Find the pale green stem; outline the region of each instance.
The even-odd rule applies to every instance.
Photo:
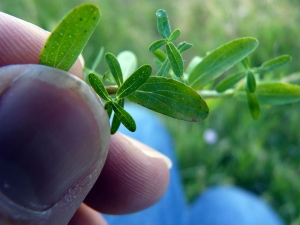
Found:
[[[101,47],[97,56],[94,62],[91,70],[94,71],[95,71],[101,60],[103,56],[104,52],[104,48],[102,47]]]

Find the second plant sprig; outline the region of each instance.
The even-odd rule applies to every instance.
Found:
[[[131,131],[136,131],[136,126],[134,120],[124,108],[125,98],[133,102],[170,117],[193,122],[202,121],[208,116],[209,110],[206,103],[199,93],[203,94],[201,89],[218,78],[237,63],[242,62],[246,70],[225,78],[217,87],[217,91],[221,92],[232,86],[245,77],[246,81],[242,93],[247,96],[250,111],[253,118],[258,118],[260,101],[269,104],[284,104],[300,100],[300,87],[291,84],[275,83],[263,83],[257,79],[257,75],[277,68],[287,63],[292,59],[288,56],[283,56],[268,61],[258,68],[250,68],[248,57],[258,46],[258,41],[254,38],[249,37],[236,39],[221,46],[212,51],[203,58],[195,57],[184,71],[184,61],[181,53],[193,46],[185,41],[177,45],[173,44],[179,37],[181,33],[179,29],[172,30],[165,10],[158,10],[156,14],[158,32],[163,38],[152,43],[148,49],[154,54],[159,69],[155,76],[151,76],[152,70],[151,65],[144,65],[135,70],[131,68],[123,71],[117,58],[110,52],[104,56],[110,70],[102,76],[94,71],[103,55],[103,48],[99,54],[91,70],[86,68],[85,70],[88,82],[105,103],[105,108],[109,116],[114,112],[111,125],[111,134],[116,133],[121,123]],[[82,4],[68,13],[51,34],[44,46],[40,56],[40,63],[67,71],[72,67],[94,30],[100,18],[100,11],[98,7],[92,4]],[[115,86],[104,86],[103,79],[117,85]],[[203,91],[216,93],[216,91],[206,89]],[[165,53],[159,49],[165,45]],[[232,93],[238,93],[241,91],[236,89]]]
[[[167,77],[171,68],[177,77],[182,77],[184,70],[184,62],[181,53],[193,46],[186,42],[182,42],[176,47],[173,42],[178,39],[181,33],[180,29],[176,29],[172,32],[168,17],[166,11],[161,9],[156,12],[157,20],[157,28],[159,33],[163,38],[152,43],[149,47],[149,52],[154,52],[166,44],[167,57],[164,57],[163,63],[158,71],[156,75],[159,76]]]

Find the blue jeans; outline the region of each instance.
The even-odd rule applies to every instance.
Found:
[[[189,204],[186,201],[180,177],[179,170],[174,153],[174,148],[172,138],[155,114],[146,109],[139,106],[127,104],[126,108],[135,119],[137,126],[137,131],[133,133],[129,132],[125,127],[120,128],[121,132],[138,140],[146,144],[168,156],[173,161],[173,166],[170,172],[171,176],[169,187],[163,198],[155,205],[143,211],[131,214],[119,216],[104,215],[109,225],[204,225],[282,225],[284,224],[271,208],[258,197],[246,191],[236,187],[226,186],[211,187],[199,196],[193,203]]]

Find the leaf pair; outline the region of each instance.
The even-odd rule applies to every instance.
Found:
[[[291,57],[287,55],[283,55],[278,57],[277,57],[263,63],[260,67],[256,68],[250,68],[250,62],[248,57],[247,57],[243,60],[242,61],[243,66],[245,67],[246,71],[242,71],[237,73],[231,74],[221,81],[220,81],[216,87],[217,92],[222,92],[230,88],[231,88],[238,82],[246,76],[247,76],[247,85],[250,92],[254,92],[255,90],[255,82],[253,73],[263,73],[272,71],[285,65],[291,61]]]
[[[114,111],[115,114],[112,121],[111,128],[111,134],[114,134],[119,128],[121,124],[122,123],[126,128],[132,132],[134,132],[136,129],[136,125],[134,120],[131,116],[124,108],[124,99],[122,99],[117,102],[112,101],[112,102],[107,103],[106,107],[110,112]]]
[[[251,114],[254,119],[258,119],[260,112],[260,104],[275,105],[279,105],[292,103],[300,101],[300,87],[296,85],[285,83],[274,81],[268,81],[264,82],[259,82],[257,85],[255,94],[249,92],[249,91],[242,89],[237,90],[235,93],[236,96],[242,99],[245,99],[245,95],[248,102],[249,109]]]
[[[259,110],[260,112],[259,102],[257,97],[255,93],[256,91],[256,80],[253,71],[257,73],[264,73],[278,68],[290,62],[291,58],[290,56],[284,55],[283,55],[270,60],[264,63],[258,68],[250,68],[250,62],[248,57],[241,61],[246,71],[239,72],[231,75],[224,79],[220,82],[219,83],[216,88],[217,91],[222,92],[233,86],[240,80],[246,76],[246,92],[248,103],[249,108],[252,116],[256,120],[259,116]]]
[[[112,53],[108,53],[104,56],[109,67],[110,71],[116,82],[119,88],[116,93],[116,98],[112,99],[109,95],[103,83],[100,78],[93,74],[89,74],[89,80],[91,85],[101,98],[108,102],[106,104],[106,109],[110,116],[112,109],[115,114],[112,122],[111,133],[114,134],[118,129],[121,123],[129,130],[133,132],[136,130],[136,126],[134,120],[126,110],[124,110],[124,98],[136,91],[141,85],[143,85],[150,76],[152,72],[152,69],[150,65],[144,65],[139,68],[134,72],[132,74],[124,83],[123,80],[123,76],[122,72],[121,67],[116,57]]]
[[[256,92],[256,94],[260,104],[275,105],[279,105],[293,103],[299,101],[300,101],[300,87],[297,85],[287,83],[283,83],[278,81],[265,81],[257,83]],[[243,88],[236,90],[235,94],[238,98],[245,99],[245,91]]]
[[[131,74],[125,82],[123,82],[123,77],[120,65],[117,59],[113,54],[107,52],[106,56],[106,60],[109,66],[111,72],[116,82],[119,87],[118,91],[116,92],[116,96],[117,100],[121,99],[126,97],[135,91],[141,86],[145,83],[150,76],[152,72],[152,67],[149,65],[144,65],[139,68]]]
[[[116,102],[111,98],[106,90],[104,85],[100,78],[94,74],[90,73],[92,74],[89,74],[89,81],[91,85],[95,91],[100,97],[106,101],[105,108],[107,111],[110,118],[111,115],[114,110],[115,114],[112,121],[111,130],[111,134],[114,134],[118,129],[121,123],[122,122],[127,129],[133,132],[136,130],[136,126],[133,118],[123,109],[124,105],[124,99],[122,99]]]

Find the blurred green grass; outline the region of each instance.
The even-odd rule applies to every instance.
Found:
[[[161,117],[173,136],[187,198],[191,201],[206,188],[213,185],[224,184],[238,185],[259,195],[271,204],[288,224],[300,224],[300,174],[300,153],[299,104],[271,107],[263,107],[261,118],[257,121],[252,121],[245,102],[238,102],[234,99],[208,100],[211,109],[211,113],[208,119],[201,123],[192,124],[167,118]],[[253,66],[258,66],[266,60],[284,54],[290,54],[293,58],[291,63],[270,76],[279,77],[300,71],[300,40],[299,18],[300,2],[296,0],[273,0],[261,1],[233,0],[229,1],[215,0],[179,0],[175,1],[167,0],[138,1],[128,0],[111,0],[107,1],[91,0],[101,8],[102,14],[100,24],[83,53],[89,67],[102,45],[106,50],[118,55],[119,51],[128,50],[135,52],[139,60],[139,64],[150,63],[154,65],[152,56],[147,50],[150,43],[159,38],[156,28],[155,11],[161,7],[167,11],[173,28],[180,28],[182,32],[179,42],[185,40],[194,44],[193,48],[184,54],[187,63],[194,55],[204,56],[207,52],[233,39],[245,36],[252,36],[257,38],[260,42],[258,49],[250,56]],[[36,24],[47,30],[52,30],[65,13],[77,5],[85,1],[79,0],[52,1],[32,0],[1,0],[0,5],[0,10]],[[205,133],[210,130],[215,132],[218,137],[216,143],[212,144],[206,142],[204,138]],[[99,72],[104,72],[106,68],[104,63],[99,66]]]

